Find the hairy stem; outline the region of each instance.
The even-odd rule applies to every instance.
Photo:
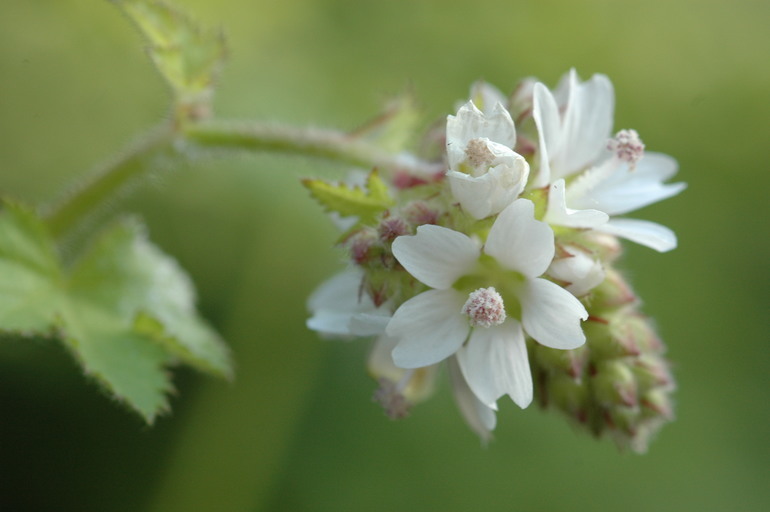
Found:
[[[435,165],[402,155],[395,155],[365,141],[341,132],[317,129],[305,129],[248,122],[205,121],[176,127],[171,125],[163,126],[153,131],[138,143],[128,148],[123,155],[111,162],[45,213],[47,223],[54,236],[62,237],[115,198],[130,192],[153,172],[164,166],[173,165],[183,159],[187,161],[210,154],[227,155],[234,151],[273,152],[326,159],[345,164],[393,172],[398,170],[419,175],[431,174],[438,170]]]
[[[154,171],[158,168],[161,160],[165,158],[173,158],[173,133],[169,127],[163,126],[152,131],[142,139],[128,148],[119,156],[105,165],[46,211],[44,215],[49,229],[54,236],[61,237],[66,234],[117,197],[125,195],[135,188]]]
[[[345,133],[338,131],[264,124],[251,122],[213,121],[206,121],[186,126],[184,130],[185,139],[197,147],[215,150],[236,150],[275,152],[321,158],[364,168],[377,168],[387,171],[400,170],[419,175],[434,174],[437,170],[435,165],[402,155],[395,155],[365,141]]]

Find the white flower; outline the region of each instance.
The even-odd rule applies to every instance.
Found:
[[[533,115],[539,134],[539,172],[532,184],[537,187],[550,186],[547,210],[544,219],[551,224],[576,228],[590,228],[629,239],[662,252],[676,248],[676,236],[670,229],[652,222],[633,219],[609,218],[627,213],[677,194],[686,187],[684,183],[664,184],[677,170],[675,159],[662,154],[644,152],[644,145],[634,130],[621,130],[614,138],[610,137],[614,107],[614,94],[611,82],[603,75],[594,75],[588,82],[580,82],[575,71],[571,70],[552,94],[542,83],[536,84],[533,91]]]
[[[456,116],[448,116],[447,123],[446,144],[449,169],[446,174],[453,194],[458,200],[463,208],[472,216],[479,219],[498,213],[516,199],[523,190],[529,175],[529,165],[523,157],[512,150],[517,139],[514,124],[507,110],[499,103],[494,104],[489,115],[482,113],[471,101],[460,108]]]
[[[424,292],[403,303],[394,314],[386,329],[386,334],[399,339],[392,356],[396,365],[403,368],[415,368],[434,364],[456,354],[460,368],[470,388],[483,404],[494,410],[497,398],[507,394],[523,409],[532,401],[532,381],[526,349],[525,332],[541,344],[557,349],[574,349],[586,341],[579,322],[587,318],[586,309],[572,294],[554,283],[538,277],[546,271],[554,256],[553,233],[548,225],[534,219],[534,203],[525,199],[517,199],[500,213],[493,225],[482,250],[480,242],[448,228],[429,225],[419,227],[416,235],[398,237],[393,244],[393,254],[410,274],[433,289]]]

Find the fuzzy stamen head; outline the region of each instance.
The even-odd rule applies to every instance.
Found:
[[[502,297],[492,286],[488,288],[480,288],[469,294],[468,298],[462,309],[462,313],[466,314],[469,318],[470,324],[475,327],[489,327],[502,324],[506,318],[506,314]]]
[[[622,130],[617,133],[614,138],[610,139],[606,148],[611,151],[621,160],[629,163],[632,169],[644,154],[645,145],[644,144],[635,130],[631,129],[627,130]]]

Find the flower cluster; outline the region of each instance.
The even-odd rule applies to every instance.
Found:
[[[485,440],[495,427],[497,404],[505,396],[524,409],[535,399],[540,405],[556,407],[597,436],[606,435],[635,450],[644,451],[651,435],[672,416],[670,396],[674,383],[663,355],[664,346],[639,310],[639,301],[613,265],[621,251],[618,236],[663,252],[676,248],[676,237],[670,229],[652,222],[624,217],[628,213],[681,192],[685,185],[664,183],[677,172],[676,162],[666,155],[648,152],[636,131],[623,129],[613,135],[614,94],[610,81],[600,74],[583,83],[573,70],[553,90],[529,78],[509,98],[486,83],[474,84],[470,99],[448,118],[440,137],[430,133],[427,140],[441,140],[436,173],[372,172],[363,180],[336,184],[306,179],[310,193],[330,211],[347,218],[340,244],[350,254],[350,268],[323,284],[310,298],[308,327],[330,338],[376,337],[368,368],[379,383],[375,398],[393,419],[407,415],[411,406],[432,394],[440,365],[446,364],[456,402],[467,423]]]

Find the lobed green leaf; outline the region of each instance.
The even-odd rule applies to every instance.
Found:
[[[375,169],[368,176],[365,187],[352,186],[343,182],[333,183],[318,179],[305,179],[302,183],[310,192],[313,198],[317,200],[328,212],[335,212],[347,217],[357,217],[362,221],[371,220],[382,212],[395,204],[385,184],[379,177]]]
[[[151,0],[113,0],[133,21],[149,42],[149,50],[150,56],[159,71],[169,84],[178,102],[183,107],[207,107],[217,78],[226,56],[226,46],[223,34],[218,31],[202,29],[181,11],[165,3]]]
[[[230,366],[228,353],[222,340],[196,313],[194,291],[190,280],[177,264],[149,242],[141,225],[135,220],[123,220],[104,232],[71,268],[65,269],[61,263],[50,235],[36,214],[17,205],[6,203],[0,218],[0,272],[4,276],[0,288],[0,332],[4,335],[55,335],[62,340],[81,365],[85,373],[100,383],[109,393],[141,414],[148,423],[168,408],[167,395],[172,389],[167,367],[178,360],[217,375],[230,376]]]

